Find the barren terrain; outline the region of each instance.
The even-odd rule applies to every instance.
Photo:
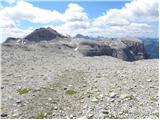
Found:
[[[42,44],[34,44],[21,46],[19,45],[14,45],[2,46],[2,83],[1,87],[2,93],[1,117],[4,118],[77,118],[93,118],[97,119],[112,118],[158,118],[159,114],[158,107],[159,109],[158,98],[158,59],[142,60],[131,62],[123,61],[114,57],[106,56],[84,57],[78,52],[57,43],[48,45]]]

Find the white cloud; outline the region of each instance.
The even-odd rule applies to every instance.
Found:
[[[59,12],[55,10],[47,10],[39,8],[34,6],[30,3],[23,1],[19,1],[15,6],[11,7],[6,7],[3,9],[2,9],[0,14],[2,18],[2,19],[7,17],[15,21],[26,20],[30,21],[31,22],[37,23],[41,23],[58,22],[79,21],[88,21],[88,17],[86,13],[85,14],[84,9],[77,4],[70,3],[64,14]]]
[[[106,34],[114,37],[115,36],[145,36],[143,35],[149,36],[155,33],[154,29],[151,26],[152,23],[158,21],[158,0],[134,0],[129,3],[126,3],[125,6],[120,9],[111,9],[101,16],[95,19],[92,23],[94,27],[97,27],[101,29],[103,28]]]
[[[11,7],[5,7],[5,8],[1,10],[1,16],[6,17],[8,17],[16,21],[23,20],[27,20],[31,22],[40,23],[46,23],[56,21],[60,21],[61,15],[60,13],[54,10],[53,11],[49,10],[42,9],[37,7],[34,7],[32,4],[22,1],[18,2],[17,3],[15,6]]]
[[[143,36],[147,34],[153,34],[154,31],[152,30],[150,25],[146,24],[134,23],[129,24],[131,25],[125,26],[110,26],[108,30],[108,32],[112,33],[112,37],[119,37],[117,36],[121,37],[130,36],[135,37],[139,37]]]
[[[123,11],[128,11],[128,14],[129,12],[132,16],[130,17],[137,20],[139,19],[142,19],[142,21],[146,21],[144,20],[150,21],[154,20],[158,18],[158,0],[134,0],[133,2],[125,4],[125,8],[124,6]]]
[[[158,20],[158,0],[135,0],[129,3],[126,3],[124,7],[121,9],[112,9],[108,11],[105,12],[107,13],[95,19],[95,21],[93,23],[94,26],[114,25],[120,26],[124,25],[128,25],[131,22],[151,22],[157,20]]]
[[[77,4],[70,3],[68,6],[68,7],[65,12],[63,16],[64,19],[65,17],[64,21],[66,22],[71,21],[88,21],[88,17],[86,13],[85,13],[83,8]]]
[[[83,8],[77,4],[71,3],[68,6],[68,7],[65,11],[63,15],[63,20],[64,24],[55,28],[56,29],[59,31],[61,31],[63,33],[72,35],[72,36],[84,31],[84,30],[89,28],[90,24],[89,19],[85,11],[84,12],[84,8]]]
[[[7,39],[7,37],[23,38],[24,37],[29,33],[31,33],[33,30],[33,28],[21,29],[17,27],[12,27],[14,28],[5,28],[1,29],[2,40],[0,40],[0,42],[2,42]]]
[[[7,18],[2,18],[4,19],[0,19],[0,28],[11,28],[16,27],[16,26],[15,22],[11,19]]]

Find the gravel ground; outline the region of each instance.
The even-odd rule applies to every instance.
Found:
[[[2,82],[1,89],[2,93],[1,106],[1,118],[71,118],[92,118],[96,119],[113,118],[150,118],[154,119],[159,117],[158,90],[158,59],[146,60],[141,60],[133,62],[128,62],[115,58],[107,56],[88,57],[84,57],[76,51],[59,44],[45,45],[32,44],[34,45],[20,46],[15,45],[11,46],[2,46],[2,77],[1,75]]]

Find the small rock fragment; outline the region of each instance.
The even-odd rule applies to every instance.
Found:
[[[16,103],[19,104],[23,102],[21,100],[17,100]]]
[[[116,97],[116,93],[112,92],[111,91],[110,96],[111,98],[115,98]]]
[[[73,117],[72,113],[70,116],[70,119],[74,118]]]
[[[118,115],[122,115],[124,113],[122,111],[118,113]]]
[[[55,106],[54,109],[55,110],[57,110],[59,108]]]
[[[48,98],[49,101],[52,101],[52,98]]]
[[[72,87],[74,85],[68,85],[68,87]]]
[[[142,88],[144,88],[144,86],[142,85],[138,85]]]
[[[90,100],[92,101],[90,102],[96,102],[100,101],[96,98],[94,98]]]
[[[109,114],[109,113],[107,110],[103,110],[102,113],[105,114]]]
[[[52,113],[52,116],[55,116],[55,113]]]
[[[51,87],[50,90],[54,90],[55,89]]]
[[[88,98],[92,97],[90,96],[92,95],[87,95]]]
[[[114,102],[114,99],[110,99],[110,102]]]
[[[64,87],[64,90],[67,90],[67,87]]]
[[[89,106],[86,104],[86,105],[82,107],[85,109]]]
[[[120,97],[120,99],[124,99],[128,97],[130,95],[126,94],[121,94]]]
[[[93,116],[93,114],[90,114],[86,117],[89,119],[91,119]]]
[[[44,116],[47,117],[47,113],[44,113]]]
[[[7,117],[8,115],[6,113],[2,113],[1,116],[2,117]]]
[[[150,79],[145,80],[148,82],[152,82],[152,80]]]
[[[101,94],[99,95],[100,101],[103,101],[104,96],[102,95],[104,94]]]
[[[100,94],[99,97],[102,98],[103,98],[103,94]]]
[[[94,79],[94,83],[97,83],[99,81],[95,80]]]
[[[40,91],[40,88],[37,88],[32,91],[34,92]]]
[[[81,99],[80,103],[84,103],[83,99],[82,101]]]
[[[4,86],[1,86],[1,89],[4,89]]]
[[[15,117],[19,115],[19,113],[15,113],[11,116]]]

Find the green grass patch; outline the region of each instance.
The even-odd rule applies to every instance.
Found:
[[[53,114],[52,112],[48,112],[47,115],[49,115],[49,116]]]
[[[77,93],[77,91],[73,90],[67,90],[66,89],[65,94],[72,95]]]
[[[153,101],[159,101],[154,97],[150,97],[150,100]]]
[[[35,117],[35,119],[44,119],[45,118],[45,114],[43,113],[38,113]]]
[[[48,117],[46,116],[50,116],[54,114],[51,112],[46,113],[40,112],[42,113],[39,113],[33,118],[38,119],[44,119]]]
[[[125,114],[128,113],[128,110],[123,110],[124,115]]]
[[[17,91],[20,95],[25,94],[31,91],[33,89],[29,88],[19,88],[21,89],[17,89]]]
[[[153,114],[155,115],[155,116],[159,118],[159,112],[157,112]]]

